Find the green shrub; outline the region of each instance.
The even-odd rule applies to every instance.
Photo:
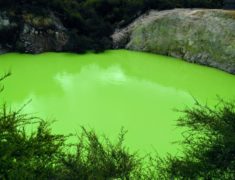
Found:
[[[117,143],[113,143],[107,138],[99,139],[94,131],[89,131],[82,127],[82,133],[78,138],[78,143],[75,145],[67,144],[66,141],[70,136],[52,134],[49,123],[39,118],[22,113],[22,109],[15,111],[11,110],[4,104],[0,110],[0,179],[85,179],[110,179],[115,178],[128,179],[133,171],[139,166],[140,162],[139,158],[135,154],[131,154],[123,145],[125,132],[121,131]],[[0,80],[1,81],[11,74],[5,74]],[[76,153],[70,151],[76,147]],[[34,130],[28,131],[33,128]]]
[[[178,127],[186,127],[189,129],[185,133],[185,138],[182,144],[184,146],[183,157],[174,157],[170,156],[165,159],[161,159],[162,167],[165,167],[159,170],[162,175],[169,178],[172,177],[180,179],[235,179],[235,104],[231,102],[225,102],[221,100],[220,104],[213,108],[197,104],[193,108],[184,110],[185,116],[178,120]]]
[[[129,179],[130,175],[140,163],[139,159],[134,154],[130,154],[127,149],[123,146],[124,134],[120,132],[119,141],[115,144],[111,143],[107,138],[103,143],[93,131],[87,131],[84,127],[82,135],[79,137],[79,141],[76,147],[76,153],[72,153],[68,151],[73,145],[65,144],[67,137],[63,135],[56,135],[52,133],[48,123],[38,118],[31,117],[20,112],[22,111],[14,111],[8,110],[4,104],[0,112],[0,179],[13,179],[16,177],[19,179],[96,179],[109,179],[114,178]],[[27,132],[27,127],[37,125],[34,132]]]

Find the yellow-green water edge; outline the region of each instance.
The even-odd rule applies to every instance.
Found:
[[[6,102],[14,108],[20,107],[27,101],[32,100],[32,102],[25,107],[24,111],[51,120],[56,119],[57,121],[52,125],[54,133],[61,133],[65,134],[77,132],[82,126],[94,129],[100,134],[104,134],[112,139],[116,137],[121,128],[124,127],[128,132],[126,136],[126,145],[132,150],[138,150],[142,153],[150,152],[154,150],[163,155],[167,153],[177,153],[178,146],[171,143],[180,139],[182,130],[175,127],[176,120],[181,114],[173,109],[182,109],[188,106],[193,106],[195,99],[203,103],[207,103],[213,105],[217,103],[217,95],[225,99],[230,100],[235,98],[235,76],[226,73],[215,69],[192,64],[183,61],[168,57],[146,53],[134,52],[123,50],[114,50],[98,54],[94,54],[90,53],[82,55],[65,53],[46,53],[38,55],[31,55],[11,53],[0,56],[0,73],[10,70],[14,74],[4,81],[5,90],[0,96],[1,103]]]

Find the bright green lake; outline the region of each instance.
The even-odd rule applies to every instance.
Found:
[[[11,70],[13,75],[4,81],[5,90],[1,95],[1,104],[4,100],[13,107],[20,107],[27,101],[32,99],[32,101],[25,109],[26,112],[30,112],[50,120],[56,119],[58,121],[52,125],[54,132],[67,134],[79,131],[82,125],[96,130],[99,134],[103,133],[111,138],[115,138],[123,126],[128,132],[126,138],[126,144],[132,150],[139,150],[142,152],[149,152],[155,149],[161,154],[165,154],[166,152],[175,153],[178,147],[171,142],[181,139],[181,130],[175,127],[176,119],[181,115],[173,109],[181,109],[194,104],[194,98],[203,103],[207,103],[213,106],[217,101],[217,96],[227,99],[235,99],[235,76],[210,68],[192,64],[177,59],[152,54],[136,52],[132,52],[124,50],[116,50],[98,54],[88,54],[82,55],[63,53],[47,53],[39,55],[11,54],[0,55],[0,72]]]

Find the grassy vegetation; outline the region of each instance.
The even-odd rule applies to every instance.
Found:
[[[227,11],[224,11],[226,15],[229,15],[227,16],[233,19],[235,19],[235,11],[233,10],[229,10],[231,11],[225,10]]]
[[[145,180],[158,179],[235,179],[235,104],[222,101],[217,106],[212,108],[207,106],[203,106],[197,103],[193,108],[183,110],[184,115],[178,121],[178,127],[187,127],[187,132],[185,132],[185,140],[181,142],[184,147],[183,155],[175,157],[170,155],[166,158],[162,158],[156,155],[147,156],[143,160],[138,154],[129,152],[127,148],[123,145],[125,135],[125,131],[120,132],[117,143],[113,143],[107,138],[99,138],[94,131],[82,128],[82,132],[78,137],[78,143],[75,145],[66,143],[66,139],[70,136],[52,134],[49,123],[39,118],[24,114],[20,110],[16,111],[9,109],[6,105],[2,105],[0,112],[0,179],[82,179],[80,180],[95,179],[141,179]],[[27,127],[32,125],[37,128],[31,132],[27,131]],[[76,147],[76,153],[70,153],[70,149]],[[1,81],[11,74],[5,74],[0,80]]]

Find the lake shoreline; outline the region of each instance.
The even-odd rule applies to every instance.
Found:
[[[172,9],[174,10],[154,11],[150,11],[144,14],[122,29],[116,29],[116,32],[111,36],[113,47],[100,48],[100,51],[107,49],[125,49],[148,52],[165,55],[172,57],[179,58],[194,63],[214,67],[235,75],[235,30],[234,11],[215,9]],[[6,38],[10,36],[8,41],[4,43],[0,43],[0,53],[15,52],[20,52],[32,54],[38,54],[44,52],[63,52],[86,53],[76,48],[83,42],[67,29],[56,15],[50,12],[46,18],[35,15],[30,16],[31,19],[23,19],[20,24],[16,21],[12,21],[6,12],[0,12],[0,27],[1,31],[0,35]],[[17,30],[18,33],[13,36],[11,35]],[[27,14],[22,17],[26,18]]]

